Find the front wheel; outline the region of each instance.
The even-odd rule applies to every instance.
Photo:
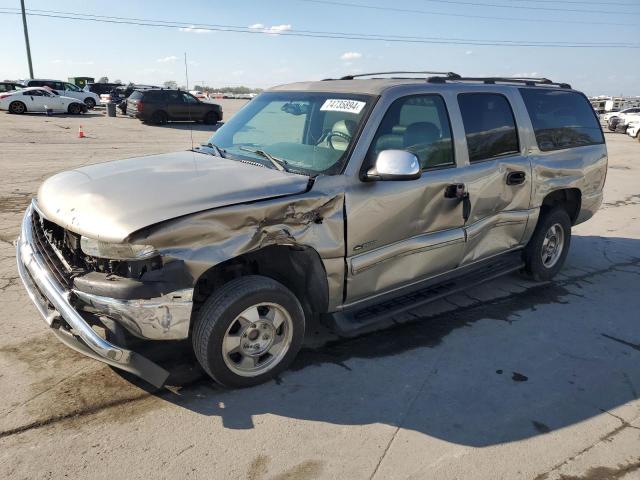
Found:
[[[76,103],[73,103],[68,106],[68,113],[72,115],[78,115],[82,112],[82,108],[83,108],[80,104]]]
[[[198,313],[192,332],[192,343],[196,357],[203,368],[215,381],[227,387],[238,388],[253,386],[269,380],[288,367],[302,346],[305,328],[304,313],[298,300],[291,291],[275,280],[260,276],[247,276],[230,281],[211,295]]]
[[[209,112],[205,115],[204,119],[204,123],[208,125],[212,125],[216,124],[219,120],[219,115],[214,112]]]
[[[556,208],[542,215],[532,237],[524,250],[525,270],[530,276],[539,281],[545,281],[550,280],[559,272],[563,265],[569,250],[571,238],[571,221],[567,212],[561,208]]]
[[[95,108],[96,104],[96,102],[93,98],[89,97],[85,99],[84,102],[88,109],[92,109]]]

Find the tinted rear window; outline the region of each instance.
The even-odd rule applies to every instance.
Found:
[[[524,101],[533,125],[539,149],[543,151],[550,151],[604,143],[604,138],[595,114],[590,104],[584,96],[575,92],[537,89],[519,89]]]
[[[513,113],[507,98],[500,94],[486,93],[470,93],[457,95],[465,130],[470,162],[480,161],[518,153],[519,145],[516,126]]]

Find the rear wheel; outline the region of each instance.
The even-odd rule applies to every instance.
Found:
[[[199,311],[192,333],[192,343],[196,357],[205,371],[217,382],[228,387],[243,388],[263,383],[287,368],[301,347],[304,338],[305,322],[302,307],[293,293],[277,281],[263,276],[246,276],[231,281],[212,294]]]
[[[73,115],[77,115],[81,113],[82,109],[82,107],[80,104],[76,103],[73,103],[68,106],[68,113]]]
[[[10,104],[9,108],[9,112],[15,114],[22,114],[26,112],[27,111],[26,106],[23,102],[15,101]]]
[[[209,112],[205,115],[204,119],[204,123],[208,125],[212,125],[216,124],[219,120],[219,116],[214,112]]]
[[[528,274],[536,280],[541,281],[551,280],[559,272],[563,265],[569,250],[571,237],[571,221],[567,212],[561,208],[555,208],[541,217],[531,239],[524,250],[525,269]]]
[[[91,109],[95,108],[96,104],[95,100],[93,98],[89,97],[85,99],[84,102],[87,107],[87,108]]]
[[[158,125],[162,125],[167,123],[168,119],[168,118],[167,114],[163,111],[157,111],[152,114],[151,119],[151,123]]]

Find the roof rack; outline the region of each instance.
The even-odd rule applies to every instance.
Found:
[[[545,85],[546,86],[554,86],[565,89],[571,89],[571,84],[554,82],[546,78],[513,77],[464,77],[452,78],[448,76],[436,76],[427,78],[427,82],[432,83],[445,83],[448,81],[475,82],[481,82],[486,84],[509,83],[523,84],[529,86]]]
[[[445,72],[423,71],[385,71],[387,72],[364,73],[360,74],[348,75],[339,78],[339,80],[352,80],[356,78],[363,77],[367,77],[377,75],[407,74],[413,74],[436,75],[446,75],[443,78],[453,79],[460,78],[460,75],[452,72]],[[322,81],[330,81],[335,79],[328,78]]]

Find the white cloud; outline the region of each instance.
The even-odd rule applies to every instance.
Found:
[[[237,76],[241,76],[245,73],[244,70],[234,70],[236,71],[232,71],[232,75]]]
[[[94,65],[96,63],[93,61],[85,61],[65,60],[55,59],[50,62],[53,64],[77,65],[80,66]]]
[[[536,78],[540,76],[541,75],[537,72],[529,72],[527,73],[515,73],[512,75],[513,77],[528,78]]]
[[[261,32],[273,35],[277,35],[281,33],[286,31],[291,30],[292,26],[289,24],[284,24],[269,26],[267,26],[261,23],[256,23],[248,27],[248,28],[255,31],[261,31]]]
[[[467,50],[465,53],[465,55],[469,56],[474,54],[475,53],[471,50]]]
[[[291,30],[292,26],[289,24],[282,24],[280,25],[276,25],[272,26],[267,29],[265,29],[269,32],[267,33],[278,34],[285,31]]]
[[[351,52],[346,52],[342,54],[340,58],[343,60],[347,61],[359,59],[362,57],[362,53],[357,52],[349,51]]]
[[[203,34],[207,34],[212,33],[212,30],[197,28],[193,25],[189,26],[191,27],[184,27],[179,29],[179,31],[189,33]]]
[[[178,59],[178,57],[171,55],[172,56],[168,56],[155,60],[159,63],[163,63],[174,62]]]

